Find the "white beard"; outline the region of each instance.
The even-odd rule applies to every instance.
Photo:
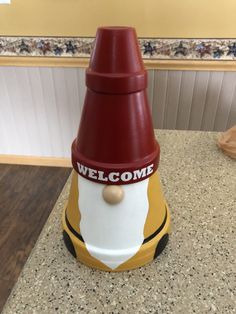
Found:
[[[144,238],[143,232],[149,206],[147,193],[148,185],[148,179],[132,184],[122,185],[124,192],[124,197],[122,201],[115,205],[111,205],[105,202],[102,195],[102,192],[105,185],[90,181],[79,175],[78,176],[79,198],[78,202],[81,215],[80,228],[82,236],[85,242],[85,246],[91,255],[113,270],[136,254],[139,250],[143,242]]]

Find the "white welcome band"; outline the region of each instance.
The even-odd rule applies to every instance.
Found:
[[[94,181],[104,182],[112,182],[110,183],[122,182],[127,183],[133,181],[139,181],[145,178],[150,176],[153,173],[154,169],[154,164],[151,164],[143,168],[134,170],[132,171],[113,171],[106,173],[104,172],[106,171],[97,170],[86,166],[78,162],[77,161],[78,173],[80,174],[84,177]]]

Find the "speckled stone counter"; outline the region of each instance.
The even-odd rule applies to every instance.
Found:
[[[161,148],[161,161],[159,169],[165,194],[171,211],[172,223],[172,232],[168,246],[162,254],[152,263],[139,269],[122,273],[108,273],[91,269],[77,262],[68,252],[63,244],[60,221],[62,208],[67,200],[69,184],[68,181],[38,240],[3,311],[4,314],[25,313],[131,313],[236,313],[236,233],[235,229],[236,215],[236,162],[223,154],[215,145],[217,133],[181,131],[156,131]]]

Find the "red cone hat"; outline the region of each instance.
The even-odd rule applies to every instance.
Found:
[[[147,82],[147,74],[143,64],[135,30],[130,27],[103,27],[98,29],[89,67],[86,72],[86,80],[87,90],[78,135],[72,145],[72,163],[75,170],[82,176],[95,182],[106,184],[127,184],[134,183],[147,178],[154,173],[158,166],[160,151],[159,146],[155,138],[146,92]]]

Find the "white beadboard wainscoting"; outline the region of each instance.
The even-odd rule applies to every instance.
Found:
[[[33,156],[70,157],[70,145],[76,135],[78,127],[85,94],[85,70],[76,68],[0,67],[0,154]],[[222,131],[236,124],[236,73],[230,72],[184,71],[164,71],[150,70],[148,91],[150,106],[152,111],[154,128],[175,129],[208,130]]]

